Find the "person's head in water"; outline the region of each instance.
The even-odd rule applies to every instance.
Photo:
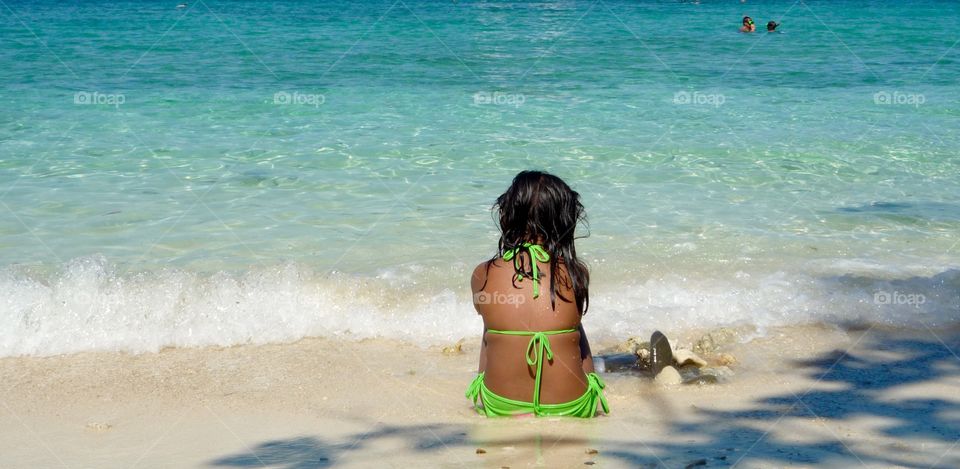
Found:
[[[745,15],[742,20],[742,26],[740,29],[741,32],[752,32],[756,30],[755,24],[751,17]]]
[[[588,295],[589,274],[586,265],[577,258],[574,244],[576,227],[581,221],[585,222],[585,212],[578,193],[570,188],[563,180],[546,172],[536,171],[523,171],[516,175],[508,189],[498,197],[493,207],[498,219],[501,234],[497,254],[491,261],[501,258],[505,252],[517,248],[522,248],[524,243],[540,244],[550,256],[551,277],[550,282],[551,304],[555,307],[558,295],[563,301],[571,302],[575,301],[581,314],[586,312],[589,300]],[[531,259],[519,255],[520,261],[515,267],[518,273],[528,278],[532,277]],[[557,284],[574,291],[575,298],[571,299],[557,294]]]
[[[775,32],[776,28],[780,25],[774,21],[769,21],[767,24],[767,31],[770,32]]]

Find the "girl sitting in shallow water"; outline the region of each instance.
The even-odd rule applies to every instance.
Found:
[[[574,243],[574,230],[585,214],[578,194],[556,176],[536,171],[523,171],[516,176],[508,190],[497,199],[494,209],[498,215],[501,234],[496,257],[475,267],[471,280],[475,308],[485,322],[477,375],[467,391],[478,411],[490,416],[518,415],[594,417],[598,404],[608,413],[608,406],[602,391],[604,384],[594,370],[589,344],[580,320],[587,309],[589,276],[586,265],[577,258]]]

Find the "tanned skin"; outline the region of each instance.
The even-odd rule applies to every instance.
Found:
[[[528,402],[532,401],[536,368],[528,365],[524,357],[530,337],[486,333],[487,329],[525,331],[542,331],[575,329],[579,331],[548,336],[554,355],[553,360],[544,359],[540,395],[541,402],[547,404],[568,402],[579,398],[587,389],[586,374],[595,371],[589,344],[581,323],[581,317],[562,262],[557,263],[565,280],[557,283],[555,309],[551,307],[550,282],[551,276],[550,263],[538,263],[541,278],[538,298],[534,299],[532,281],[529,277],[514,283],[515,272],[512,261],[497,259],[488,267],[486,261],[477,266],[471,277],[474,305],[484,322],[484,333],[481,346],[478,371],[485,373],[484,382],[491,391],[503,397]],[[529,253],[522,251],[517,255],[524,256],[524,261],[530,262]]]

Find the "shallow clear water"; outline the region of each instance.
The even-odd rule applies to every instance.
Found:
[[[768,325],[815,320],[937,325],[960,317],[958,98],[960,4],[945,1],[895,2],[523,2],[197,2],[178,10],[175,2],[14,2],[0,9],[0,264],[0,354],[55,353],[98,348],[149,350],[165,345],[196,345],[289,340],[306,335],[391,336],[437,342],[475,333],[480,321],[469,312],[468,269],[492,253],[497,236],[488,207],[517,171],[533,167],[557,173],[582,194],[591,224],[578,248],[594,268],[594,300],[587,325],[611,337],[646,329],[734,323]],[[741,15],[782,22],[781,33],[737,34]],[[924,303],[882,302],[883,293],[923,295]]]

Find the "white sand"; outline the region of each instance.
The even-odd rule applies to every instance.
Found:
[[[459,356],[383,340],[358,342],[310,339],[293,344],[212,349],[169,349],[157,354],[88,353],[61,357],[0,359],[0,467],[281,467],[463,467],[688,467],[730,467],[960,467],[960,367],[958,331],[895,331],[875,329],[848,333],[814,327],[795,327],[770,332],[766,338],[725,348],[739,359],[733,380],[725,384],[658,388],[646,377],[633,374],[606,374],[607,394],[613,414],[590,420],[558,419],[485,419],[472,412],[462,393],[475,371],[476,345],[471,340]],[[834,350],[850,350],[841,361]]]

